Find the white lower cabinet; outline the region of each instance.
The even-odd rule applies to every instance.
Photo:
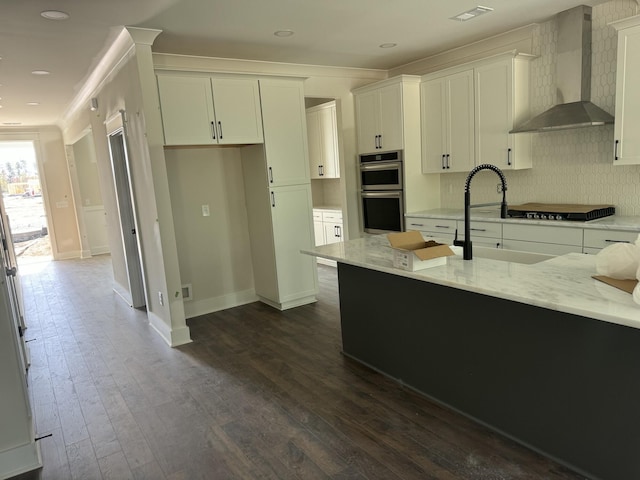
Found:
[[[325,245],[324,236],[324,228],[322,218],[322,213],[320,210],[314,209],[313,212],[314,236],[314,242],[315,246]]]
[[[502,224],[494,222],[470,221],[470,232],[472,244],[485,247],[502,248]],[[464,221],[457,221],[458,239],[463,241],[465,237],[465,230]]]
[[[599,230],[585,229],[584,234],[584,240],[583,253],[596,254],[602,249],[615,243],[634,243],[638,238],[638,232],[611,230]]]
[[[484,221],[472,220],[470,224],[471,241],[474,246],[479,246],[552,255],[563,255],[569,253],[581,253],[596,254],[602,249],[615,243],[635,243],[640,234],[640,225],[636,231],[605,228],[584,228],[580,226],[565,226],[537,224],[515,223],[504,221]],[[419,230],[425,239],[430,239],[443,243],[452,244],[457,230],[457,240],[463,240],[465,236],[464,221],[448,218],[413,216],[409,215],[405,217],[406,230]]]
[[[503,248],[505,249],[557,255],[575,252],[581,253],[583,242],[583,229],[578,227],[561,227],[541,225],[525,225],[507,223],[503,225]]]
[[[440,243],[452,244],[454,239],[457,226],[456,220],[436,218],[428,218],[405,216],[405,228],[407,231],[414,230],[420,231],[425,239],[436,241]]]
[[[313,218],[314,216],[314,227],[316,246],[340,242],[344,240],[343,235],[343,224],[342,213],[340,210],[326,209],[314,209]],[[337,262],[325,259],[319,258],[316,260],[320,263],[335,266]]]

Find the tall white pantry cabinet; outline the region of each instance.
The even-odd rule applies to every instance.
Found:
[[[261,301],[282,310],[313,302],[317,293],[317,270],[315,258],[301,253],[300,249],[310,249],[314,244],[312,205],[303,85],[301,80],[268,78],[259,80],[264,134],[264,145],[253,145],[242,148],[242,159],[254,276],[255,290]]]
[[[2,244],[0,251],[0,260],[3,271],[0,277],[0,384],[2,388],[0,395],[0,479],[8,478],[38,469],[42,464],[39,447],[35,439],[35,430],[27,383],[28,350],[23,337],[25,326],[22,310],[15,257],[3,204],[0,196],[0,229]]]

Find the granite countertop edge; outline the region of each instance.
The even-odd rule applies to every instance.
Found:
[[[447,258],[447,264],[416,271],[408,271],[393,267],[393,252],[385,235],[370,235],[356,239],[302,250],[303,254],[334,260],[338,262],[459,289],[523,303],[634,328],[640,328],[640,305],[636,304],[630,294],[592,278],[596,274],[595,255],[571,253],[530,265],[474,257],[472,261],[465,261],[458,254]]]

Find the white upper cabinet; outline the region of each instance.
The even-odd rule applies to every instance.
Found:
[[[640,105],[640,91],[637,87],[637,80],[640,76],[640,16],[635,16],[612,24],[618,31],[618,41],[615,115],[613,165],[622,165],[640,164]]]
[[[157,75],[159,93],[165,141],[165,145],[202,145],[263,143],[263,136],[259,90],[257,78],[201,76],[184,74],[161,74]]]
[[[304,95],[302,82],[273,78],[275,79],[260,79],[260,87],[262,106],[264,117],[264,145],[267,161],[267,174],[270,187],[306,183],[310,183],[308,147],[307,143],[306,116],[304,101]]]
[[[510,56],[477,66],[474,70],[476,164],[493,164],[504,170],[524,169],[532,167],[532,133],[509,134],[510,129],[528,119],[529,114],[530,94],[529,57],[516,57]]]
[[[403,75],[382,85],[362,87],[354,92],[355,97],[356,119],[358,143],[358,150],[360,154],[403,149],[404,124],[403,111],[403,86],[401,82]]]
[[[474,165],[474,122],[473,69],[424,81],[421,85],[421,112],[422,134],[423,173],[468,172]]]
[[[530,93],[529,80],[529,56],[506,54],[444,70],[423,76],[421,86],[421,113],[423,173],[467,172],[477,165],[487,163],[493,164],[504,170],[531,168],[531,134],[509,134],[513,127],[528,118]]]
[[[308,140],[309,151],[310,171],[311,179],[336,178],[340,178],[337,133],[337,129],[336,106],[334,101],[329,103],[311,107],[306,110]]]

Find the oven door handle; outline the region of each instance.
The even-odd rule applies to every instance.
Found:
[[[392,162],[390,163],[374,163],[370,164],[366,163],[360,165],[360,169],[363,171],[367,171],[390,170],[400,170],[402,163]]]
[[[402,198],[402,191],[388,191],[380,192],[362,191],[361,194],[362,197],[375,198]]]

